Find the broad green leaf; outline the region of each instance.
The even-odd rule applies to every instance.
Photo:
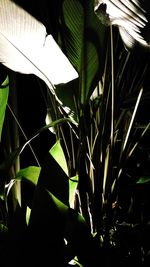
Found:
[[[48,193],[51,198],[56,206],[59,210],[61,212],[65,214],[68,212],[69,208],[68,206],[61,201],[56,197],[49,191],[47,190]]]
[[[52,156],[56,161],[62,169],[66,174],[68,177],[68,169],[67,164],[63,150],[60,143],[60,140],[58,140],[53,146],[50,150],[50,153]]]
[[[137,182],[137,184],[142,184],[149,183],[150,181],[150,177],[142,176],[144,177],[140,177],[140,178]]]
[[[85,229],[87,231],[88,228],[87,227],[86,222],[83,216],[79,213],[74,210],[69,208],[69,206],[68,206],[61,201],[56,197],[49,191],[47,190],[48,193],[51,198],[51,199],[58,209],[59,211],[65,215],[67,215],[68,219],[68,226],[71,222],[74,228],[75,227],[78,232],[76,232],[77,236],[80,232],[82,228],[82,230]]]
[[[9,84],[8,76],[4,82],[3,82],[2,86],[6,86],[5,88],[1,89],[0,90],[0,139],[1,141],[1,136],[3,127],[4,117],[5,119],[5,114],[7,103],[9,92],[9,88],[8,84]]]
[[[63,150],[60,143],[60,140],[58,140],[50,150],[50,153],[52,156],[63,170],[66,174],[68,177],[68,171],[67,164]],[[71,177],[69,180],[69,203],[71,208],[73,208],[74,204],[75,193],[78,183],[78,175],[74,176],[76,177]]]
[[[99,21],[94,12],[94,5],[93,1],[85,0],[84,1],[80,0],[76,1],[72,0],[65,0],[63,3],[63,16],[62,25],[64,28],[64,45],[66,49],[68,58],[75,67],[80,74],[79,77],[79,100],[81,104],[85,104],[89,99],[98,82],[101,78],[103,72],[105,51],[106,47],[105,43],[106,39],[106,28]]]
[[[78,183],[79,178],[78,175],[75,176],[69,179],[69,203],[71,208],[74,208],[74,205],[75,195]]]
[[[41,168],[42,167],[33,166],[29,166],[29,167],[22,169],[17,173],[15,178],[20,180],[21,179],[25,179],[30,182],[34,184],[35,185],[37,185],[38,179],[40,174]]]
[[[68,216],[68,224],[70,224],[70,222],[77,227],[78,230],[80,231],[82,227],[86,227],[85,228],[87,231],[87,226],[86,222],[84,218],[80,213],[75,211],[76,210],[70,209],[70,207],[65,204],[52,194],[50,191],[46,190],[48,193],[50,197],[53,202],[57,207],[62,214],[63,212],[63,214]]]

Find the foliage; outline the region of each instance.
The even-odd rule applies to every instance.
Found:
[[[6,266],[10,263],[20,267],[20,261],[30,265],[41,266],[51,265],[60,266],[99,266],[101,261],[107,266],[112,265],[123,266],[134,263],[135,266],[149,266],[149,254],[150,250],[148,236],[150,230],[149,203],[149,182],[150,178],[149,161],[149,117],[146,113],[146,102],[149,106],[149,52],[142,47],[136,45],[132,51],[127,51],[120,38],[117,28],[103,26],[94,13],[93,1],[73,0],[64,0],[49,4],[45,1],[43,7],[43,14],[55,5],[57,17],[48,17],[45,26],[51,25],[51,31],[64,52],[79,74],[79,78],[68,83],[56,86],[56,94],[63,104],[68,107],[67,111],[61,107],[43,82],[34,76],[15,73],[7,69],[3,69],[6,79],[0,91],[1,114],[0,119],[0,132],[2,131],[0,147],[0,247],[3,252],[3,260]],[[37,9],[24,3],[25,8],[36,13]],[[52,120],[49,124],[45,125],[46,114]],[[5,86],[9,78],[9,86]]]

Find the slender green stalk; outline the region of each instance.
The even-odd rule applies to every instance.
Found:
[[[14,114],[16,114],[18,113],[17,106],[17,100],[16,81],[16,77],[15,73],[11,72],[9,74],[9,81],[10,93],[9,98],[10,104],[7,105],[11,106]],[[10,146],[11,144],[10,150],[13,151],[17,148],[18,148],[20,144],[19,135],[18,126],[15,120],[13,118],[12,123],[12,127],[11,132],[9,137],[10,139]],[[15,211],[16,208],[16,204],[17,206],[18,202],[21,207],[21,186],[20,181],[17,181],[14,185],[12,189],[13,207]],[[17,158],[11,169],[11,173],[12,177],[11,177],[13,180],[16,174],[20,169],[20,159],[18,156]],[[11,124],[11,121],[10,122]]]
[[[14,119],[22,133],[26,141],[28,140],[28,139],[22,127],[17,118],[10,105],[9,104],[8,102],[7,105],[11,113],[14,118]],[[39,160],[38,159],[30,143],[28,144],[33,155],[36,161],[38,166],[40,166]]]
[[[141,89],[138,96],[135,107],[134,108],[134,109],[131,119],[128,129],[127,134],[126,132],[126,136],[123,146],[122,153],[124,152],[128,141],[129,137],[133,124],[137,110],[140,102],[141,97],[143,92],[143,88],[141,88]]]
[[[112,26],[110,26],[110,30],[111,42],[111,81],[112,85],[111,90],[111,133],[110,137],[111,143],[111,149],[113,149],[114,143],[114,110],[115,106],[114,95],[114,89],[115,91],[114,85],[115,81],[114,83],[114,54],[113,39],[113,30]]]

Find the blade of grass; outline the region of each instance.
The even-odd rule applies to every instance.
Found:
[[[134,109],[131,119],[128,129],[125,140],[123,146],[122,153],[125,151],[126,147],[129,137],[133,124],[137,110],[140,102],[143,91],[143,88],[141,88],[141,89],[138,96]]]
[[[128,157],[132,157],[131,156],[135,150],[138,145],[140,141],[144,136],[147,131],[150,127],[150,123],[148,123],[141,135],[138,141],[139,142],[136,142],[132,149],[130,151],[128,155]]]

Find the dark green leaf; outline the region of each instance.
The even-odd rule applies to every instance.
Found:
[[[137,182],[137,184],[142,184],[149,183],[150,181],[150,177],[142,176],[144,177],[140,177],[140,178]]]
[[[56,161],[62,169],[66,174],[67,176],[68,174],[68,169],[67,164],[63,150],[60,143],[60,140],[58,140],[53,146],[50,150],[50,153],[52,156]]]
[[[3,127],[4,117],[5,119],[5,114],[7,103],[9,93],[9,89],[8,82],[9,84],[8,78],[8,76],[4,82],[3,82],[2,86],[6,86],[5,85],[7,86],[1,90],[0,91],[0,139],[1,141],[1,136]]]
[[[63,4],[63,20],[62,24],[64,28],[64,45],[66,49],[67,56],[80,74],[79,77],[79,101],[83,104],[88,101],[90,96],[98,82],[101,78],[103,73],[105,49],[106,33],[106,29],[98,20],[94,12],[94,8],[93,1],[83,1],[65,0]]]
[[[38,179],[40,174],[41,168],[42,167],[32,166],[27,166],[29,167],[20,170],[16,175],[15,179],[20,180],[25,178],[28,181],[34,184],[35,185],[37,185]]]

